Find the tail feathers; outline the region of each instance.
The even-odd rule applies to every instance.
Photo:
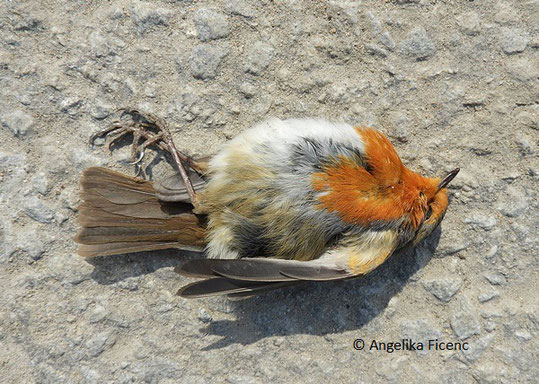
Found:
[[[158,243],[154,241],[149,242],[119,242],[100,244],[81,244],[78,249],[78,253],[80,256],[87,257],[106,256],[137,252],[160,250],[175,248],[183,249],[186,250],[201,251],[201,247],[193,247],[185,245],[178,246],[178,242],[162,242]]]
[[[80,244],[79,255],[87,257],[111,255],[132,252],[176,248],[202,251],[205,244],[205,223],[193,213],[191,204],[174,202],[165,202],[158,200],[151,182],[131,177],[104,168],[92,167],[84,172],[81,182],[82,188],[81,197],[83,202],[79,208],[79,221],[81,227],[74,240]]]

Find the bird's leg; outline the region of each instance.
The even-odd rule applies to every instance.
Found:
[[[184,166],[184,162],[197,173],[203,174],[203,169],[198,163],[187,156],[178,151],[174,143],[171,135],[166,123],[159,118],[150,114],[143,114],[135,109],[121,109],[123,115],[130,115],[133,121],[125,122],[116,121],[110,126],[92,135],[90,139],[91,144],[99,137],[105,136],[111,134],[115,135],[109,141],[107,146],[109,150],[111,145],[118,140],[128,134],[133,134],[133,142],[131,150],[131,158],[133,162],[138,168],[137,174],[140,170],[140,163],[144,157],[146,148],[152,145],[156,145],[161,149],[170,153],[178,168],[181,177],[186,187],[192,203],[196,205],[196,194]],[[138,143],[142,140],[145,140],[140,144]]]

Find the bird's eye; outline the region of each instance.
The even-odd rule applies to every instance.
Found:
[[[419,193],[419,197],[422,198],[426,197],[425,196],[425,195],[421,190]]]

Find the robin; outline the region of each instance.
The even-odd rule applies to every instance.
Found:
[[[207,257],[185,261],[175,269],[178,274],[199,279],[179,290],[178,295],[189,298],[223,294],[242,297],[306,281],[321,281],[354,278],[368,273],[381,264],[397,250],[418,244],[440,224],[448,205],[447,186],[460,170],[455,169],[442,178],[427,178],[405,167],[388,138],[374,129],[312,119],[269,120],[245,131],[227,143],[211,158],[192,160],[178,151],[164,122],[134,110],[125,110],[124,114],[131,116],[131,122],[115,124],[91,137],[115,134],[110,144],[126,134],[134,135],[132,155],[139,165],[148,147],[153,145],[170,152],[180,172],[160,182],[152,182],[98,167],[87,168],[82,177],[82,203],[79,210],[80,229],[75,239],[80,244],[79,255],[90,257],[174,248],[203,252]]]

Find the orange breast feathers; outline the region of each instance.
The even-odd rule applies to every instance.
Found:
[[[321,171],[312,175],[312,185],[314,190],[320,193],[318,198],[321,208],[338,213],[344,222],[358,224],[367,224],[374,221],[388,221],[401,219],[408,220],[415,229],[419,226],[428,207],[427,205],[435,196],[440,179],[434,178],[426,178],[410,170],[404,166],[390,141],[381,133],[369,128],[356,128],[364,143],[365,149],[364,159],[339,156],[335,162],[327,166]]]

